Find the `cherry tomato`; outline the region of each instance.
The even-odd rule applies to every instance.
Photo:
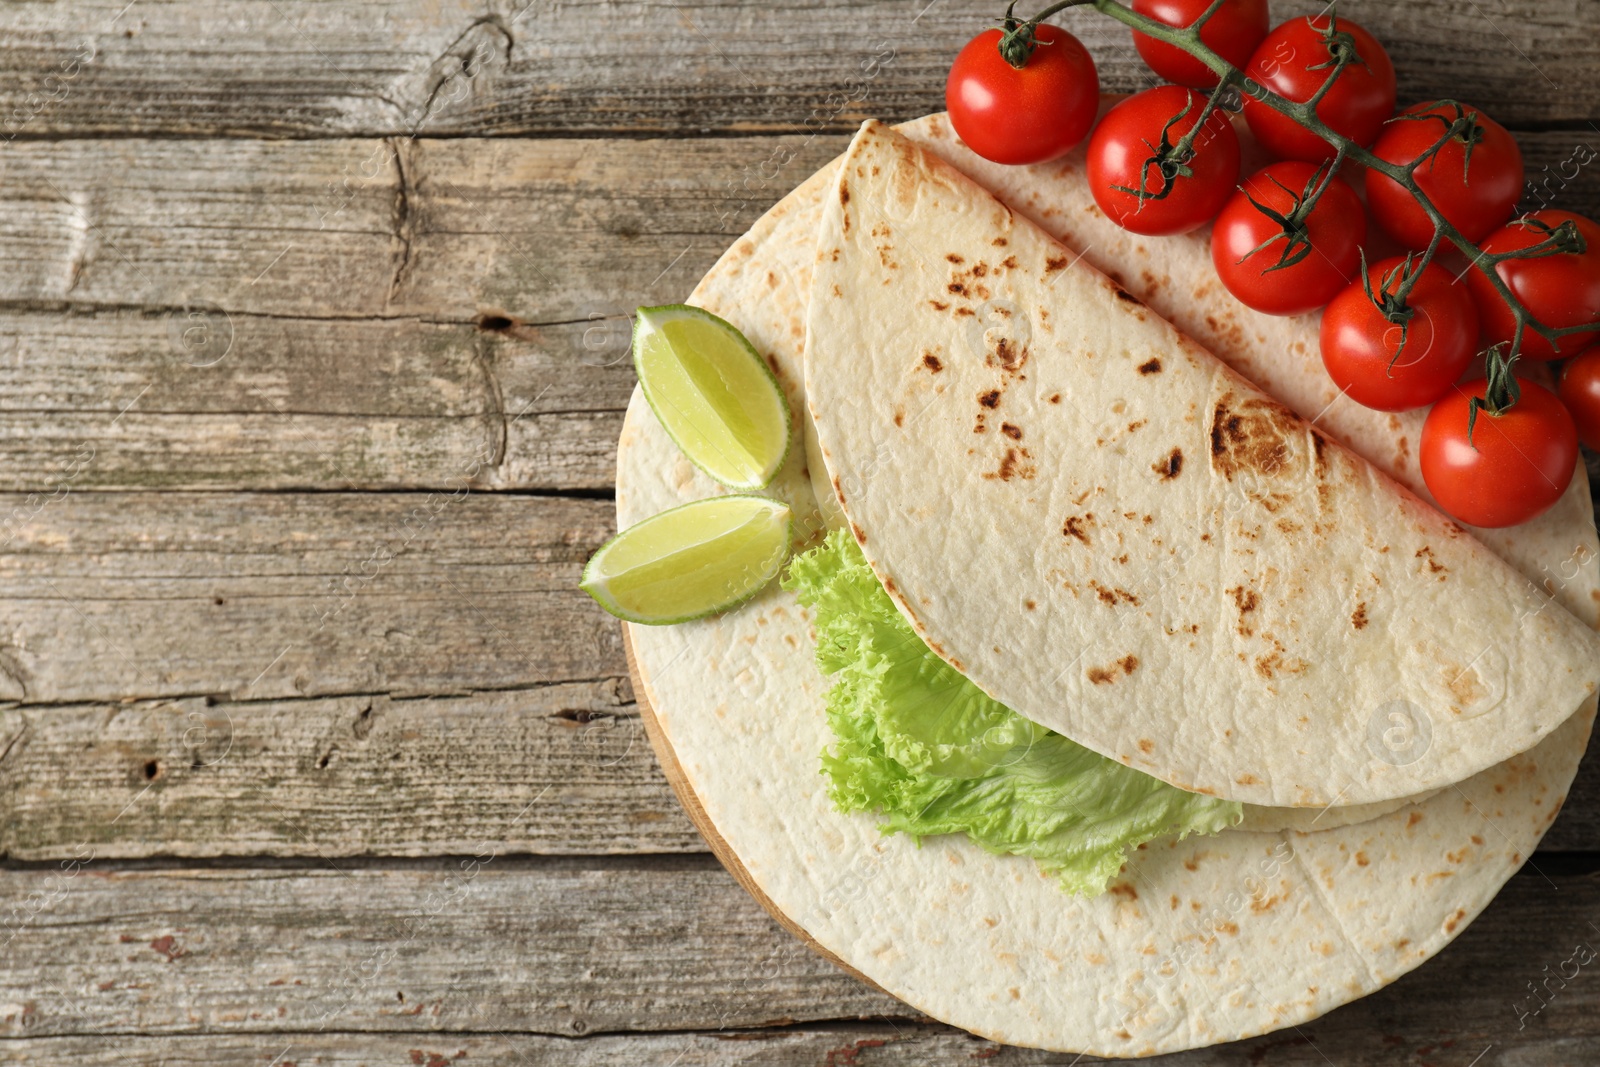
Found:
[[[1087,156],[1088,180],[1097,205],[1122,228],[1144,235],[1184,234],[1211,220],[1232,195],[1240,173],[1240,146],[1226,112],[1213,111],[1205,127],[1196,136],[1188,159],[1181,164],[1190,174],[1175,173],[1176,156],[1164,166],[1155,162],[1156,151],[1174,146],[1198,124],[1206,99],[1204,94],[1171,84],[1144,91],[1120,103],[1103,117],[1090,140]],[[1143,202],[1129,189],[1144,191]]]
[[[1322,168],[1296,160],[1272,164],[1248,178],[1219,214],[1211,237],[1214,267],[1227,289],[1245,305],[1268,314],[1289,315],[1307,313],[1325,305],[1358,274],[1360,247],[1366,236],[1366,215],[1353,189],[1339,177],[1331,176],[1320,200],[1308,214],[1300,207],[1305,189]],[[1261,205],[1289,219],[1293,234],[1251,202],[1251,197]],[[1286,256],[1296,262],[1273,270]]]
[[[1302,16],[1280,24],[1260,43],[1245,69],[1246,75],[1269,90],[1295,102],[1308,102],[1329,78],[1336,54],[1353,48],[1360,58],[1345,67],[1334,85],[1317,105],[1317,116],[1331,128],[1364,146],[1371,145],[1395,110],[1396,80],[1390,57],[1378,41],[1362,27],[1344,18]],[[1243,112],[1256,138],[1272,152],[1287,158],[1318,162],[1334,158],[1335,149],[1320,137],[1245,92]]]
[[[1571,221],[1585,244],[1585,252],[1561,252],[1536,258],[1507,260],[1495,266],[1496,272],[1531,315],[1546,327],[1565,328],[1600,321],[1600,225],[1582,216],[1560,210],[1543,210],[1521,217],[1490,235],[1479,247],[1486,253],[1501,253],[1530,247],[1547,239],[1550,230]],[[1466,277],[1477,305],[1485,338],[1491,345],[1512,341],[1515,322],[1509,305],[1501,298],[1483,272],[1473,268]],[[1557,347],[1531,330],[1524,331],[1521,353],[1529,359],[1545,360],[1572,355],[1590,343],[1597,335],[1586,332],[1564,336]]]
[[[1433,204],[1470,241],[1477,244],[1508,220],[1523,189],[1524,167],[1521,152],[1512,134],[1481,112],[1444,102],[1410,106],[1384,129],[1372,151],[1390,163],[1409,164],[1427,152],[1456,125],[1466,124],[1429,160],[1414,171],[1414,178]],[[1426,248],[1435,233],[1433,223],[1413,197],[1399,183],[1376,171],[1368,170],[1365,181],[1368,206],[1378,223],[1405,246],[1417,249]],[[1473,142],[1469,165],[1466,153],[1469,136]]]
[[[1235,67],[1243,68],[1266,35],[1270,26],[1267,0],[1226,0],[1201,29],[1201,41]],[[1157,40],[1145,34],[1134,32],[1133,39],[1140,56],[1157,75],[1176,84],[1194,88],[1213,88],[1219,83],[1219,77],[1201,62],[1175,46]],[[1133,0],[1133,11],[1173,27],[1186,28],[1208,9],[1211,0]]]
[[[1325,367],[1334,382],[1356,402],[1382,411],[1403,411],[1431,404],[1446,394],[1472,360],[1478,336],[1477,316],[1465,286],[1455,284],[1450,272],[1431,264],[1424,266],[1403,304],[1411,313],[1404,325],[1391,321],[1373,301],[1361,279],[1350,284],[1327,306],[1321,321],[1321,353]],[[1373,296],[1391,306],[1410,268],[1403,256],[1373,264],[1367,272]]]
[[[1559,385],[1559,396],[1573,418],[1581,441],[1592,449],[1600,450],[1600,346],[1586,350],[1568,361],[1564,367]]]
[[[1480,379],[1458,386],[1429,412],[1422,431],[1418,456],[1425,483],[1441,507],[1459,521],[1475,527],[1496,528],[1524,523],[1548,510],[1566,490],[1576,467],[1578,440],[1573,420],[1554,393],[1532,382],[1521,381],[1521,400],[1499,417],[1480,410],[1468,442],[1468,416],[1470,397],[1483,397],[1488,382]]]
[[[1006,164],[1029,164],[1053,159],[1075,148],[1089,133],[1099,108],[1099,81],[1092,58],[1078,39],[1057,26],[1042,23],[1036,29],[1037,46],[1022,69],[1013,68],[1000,54],[1001,29],[989,29],[977,35],[961,51],[950,69],[945,98],[952,125],[968,147],[988,160]]]

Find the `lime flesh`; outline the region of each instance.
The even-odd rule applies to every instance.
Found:
[[[701,500],[662,512],[620,533],[597,551],[586,566],[580,587],[610,613],[629,622],[657,625],[681,622],[725,610],[753,596],[774,579],[788,556],[790,544],[790,510],[781,502],[759,497],[732,495]]]
[[[784,462],[790,443],[791,418],[787,401],[771,371],[740,332],[725,321],[701,309],[685,305],[639,308],[633,339],[634,362],[643,393],[664,429],[690,460],[717,481],[734,489],[761,489],[770,483]]]

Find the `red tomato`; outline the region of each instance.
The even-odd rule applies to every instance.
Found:
[[[1189,159],[1181,164],[1190,174],[1175,173],[1178,162],[1175,158],[1164,167],[1154,162],[1155,150],[1175,145],[1198,124],[1207,97],[1181,86],[1160,86],[1132,96],[1115,107],[1101,120],[1090,140],[1087,156],[1088,181],[1097,204],[1118,226],[1143,235],[1185,234],[1211,220],[1232,195],[1240,173],[1240,145],[1227,114],[1217,109],[1194,140]],[[1142,189],[1145,194],[1142,204],[1139,196],[1128,189]]]
[[[1512,134],[1482,112],[1466,109],[1463,114],[1472,132],[1457,132],[1433,157],[1414,171],[1414,178],[1432,203],[1468,240],[1476,244],[1509,219],[1523,188],[1524,170],[1521,152]],[[1388,124],[1373,148],[1374,153],[1388,162],[1405,165],[1422,156],[1447,134],[1457,120],[1459,105],[1438,102],[1407,107],[1400,118]],[[1399,183],[1376,171],[1368,170],[1365,179],[1368,206],[1377,222],[1401,243],[1416,250],[1426,248],[1434,235],[1434,225],[1414,198]],[[1473,139],[1469,168],[1466,152],[1469,135]]]
[[[1272,164],[1248,178],[1218,216],[1211,239],[1214,267],[1230,293],[1248,306],[1268,314],[1287,315],[1307,313],[1325,305],[1358,274],[1360,247],[1366,236],[1365,213],[1353,189],[1337,176],[1331,177],[1322,197],[1308,214],[1299,206],[1303,193],[1320,168],[1308,163],[1289,161]],[[1251,199],[1287,219],[1294,233],[1252,204]],[[1273,270],[1287,253],[1296,263]]]
[[[1554,394],[1533,382],[1521,381],[1521,400],[1498,417],[1480,409],[1469,443],[1468,416],[1470,397],[1483,397],[1488,382],[1479,379],[1457,387],[1431,410],[1423,427],[1418,455],[1425,483],[1441,507],[1459,521],[1473,526],[1495,528],[1524,523],[1548,510],[1566,490],[1574,472],[1578,451],[1578,439],[1572,418]]]
[[[1268,0],[1226,0],[1201,29],[1201,41],[1235,67],[1244,67],[1269,30]],[[1138,52],[1150,68],[1162,78],[1180,85],[1196,88],[1211,88],[1219,84],[1219,76],[1183,50],[1134,31],[1133,38]],[[1210,0],[1132,0],[1133,11],[1179,29],[1189,27],[1210,5]]]
[[[1531,213],[1494,232],[1479,247],[1486,253],[1500,253],[1529,247],[1544,241],[1549,234],[1540,224],[1553,229],[1570,220],[1586,245],[1584,253],[1562,252],[1531,259],[1508,260],[1495,266],[1498,275],[1533,317],[1546,327],[1562,328],[1579,326],[1600,320],[1600,225],[1582,216],[1560,210],[1544,210]],[[1511,309],[1480,270],[1471,269],[1467,278],[1479,312],[1485,337],[1491,345],[1512,341],[1515,321]],[[1530,329],[1524,332],[1522,354],[1530,359],[1545,360],[1572,355],[1596,338],[1591,331],[1564,336],[1557,347]]]
[[[1093,59],[1077,38],[1056,26],[1041,23],[1036,29],[1037,46],[1022,69],[1013,68],[998,52],[1003,31],[991,28],[977,35],[961,51],[950,69],[945,98],[952,125],[968,147],[988,160],[1006,164],[1026,164],[1049,160],[1072,150],[1088,135],[1099,109],[1099,82]]]
[[[1317,105],[1317,116],[1336,131],[1364,146],[1374,141],[1395,109],[1397,80],[1387,52],[1371,34],[1353,22],[1340,17],[1333,26],[1327,16],[1301,16],[1278,25],[1257,48],[1245,70],[1247,76],[1269,90],[1295,102],[1308,102],[1329,78],[1337,51],[1353,48],[1360,58],[1344,68],[1335,84]],[[1244,115],[1260,143],[1280,156],[1314,162],[1332,159],[1336,149],[1321,138],[1245,92]]]
[[[1592,449],[1600,450],[1600,346],[1584,351],[1567,362],[1563,370],[1559,386],[1559,395],[1575,422],[1580,439]]]
[[[1446,394],[1459,378],[1475,354],[1478,331],[1477,316],[1465,286],[1455,284],[1450,272],[1432,264],[1425,266],[1404,303],[1411,311],[1402,336],[1402,324],[1391,321],[1369,296],[1361,279],[1349,284],[1327,307],[1321,321],[1321,351],[1324,364],[1332,380],[1356,402],[1382,411],[1404,411],[1430,404]],[[1368,274],[1373,295],[1390,306],[1403,281],[1406,259],[1398,256],[1370,266]]]

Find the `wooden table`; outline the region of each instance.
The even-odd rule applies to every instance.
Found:
[[[614,444],[629,391],[628,315],[635,305],[676,300],[761,211],[840,149],[862,116],[902,119],[939,108],[949,57],[997,6],[961,0],[796,4],[448,0],[424,5],[276,0],[16,1],[0,16],[0,505],[0,1062],[23,1064],[860,1064],[1073,1062],[983,1042],[937,1024],[845,976],[782,933],[715,863],[674,800],[642,735],[616,625],[575,588],[581,563],[612,529]],[[1453,947],[1390,989],[1301,1029],[1164,1063],[1562,1065],[1600,1060],[1600,964],[1562,967],[1580,944],[1600,945],[1600,775],[1586,775],[1540,853]],[[1456,94],[1483,103],[1519,134],[1545,202],[1599,212],[1600,6],[1591,0],[1353,0],[1342,6],[1392,48],[1405,101]],[[1147,84],[1120,28],[1075,14],[1112,91]]]

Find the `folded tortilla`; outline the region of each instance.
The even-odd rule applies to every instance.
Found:
[[[824,207],[807,318],[805,392],[836,497],[876,574],[931,649],[999,702],[1093,750],[1186,790],[1249,803],[1309,808],[1382,802],[1444,787],[1532,747],[1597,690],[1600,638],[1464,530],[1157,316],[1144,303],[957,170],[883,125],[868,122],[854,140]]]
[[[835,812],[818,771],[818,754],[832,742],[822,710],[830,683],[814,666],[809,625],[792,596],[775,588],[736,612],[678,627],[625,627],[641,707],[687,806],[720,856],[781,922],[817,948],[922,1011],[995,1040],[1098,1055],[1150,1055],[1242,1038],[1302,1022],[1393,981],[1457,937],[1534,848],[1559,808],[1589,736],[1592,701],[1536,748],[1421,802],[1352,827],[1328,828],[1346,809],[1302,813],[1310,833],[1226,833],[1135,852],[1113,892],[1090,900],[1066,897],[1026,859],[989,855],[959,836],[913,841],[880,835],[872,818]],[[801,344],[816,227],[834,166],[808,179],[730,248],[689,299],[733,321],[773,363],[797,414],[803,410]],[[1600,585],[1587,481],[1579,478],[1558,508],[1495,546],[1525,573],[1548,582],[1556,599],[1593,623]],[[1040,168],[993,168],[955,142],[942,115],[903,126],[906,134],[1003,194],[1014,210],[1040,215],[1054,234],[1070,239],[1105,221],[1056,207],[1090,202],[1081,182],[1081,156]],[[636,391],[618,445],[618,518],[625,527],[671,505],[720,492],[677,451]],[[1208,338],[1229,361],[1249,364],[1285,402],[1314,393],[1321,368],[1293,357],[1293,344],[1315,344],[1315,320],[1265,320],[1212,293],[1189,308],[1234,336],[1232,348]],[[1104,269],[1130,272],[1128,287],[1155,304],[1144,270],[1167,291],[1188,293],[1214,278],[1202,235],[1164,240],[1136,253],[1108,241],[1085,254]],[[1419,484],[1395,444],[1421,421],[1405,415],[1394,426],[1333,411],[1328,416],[1356,449],[1408,484]],[[797,448],[771,490],[794,505],[802,541],[822,531],[803,452]]]

